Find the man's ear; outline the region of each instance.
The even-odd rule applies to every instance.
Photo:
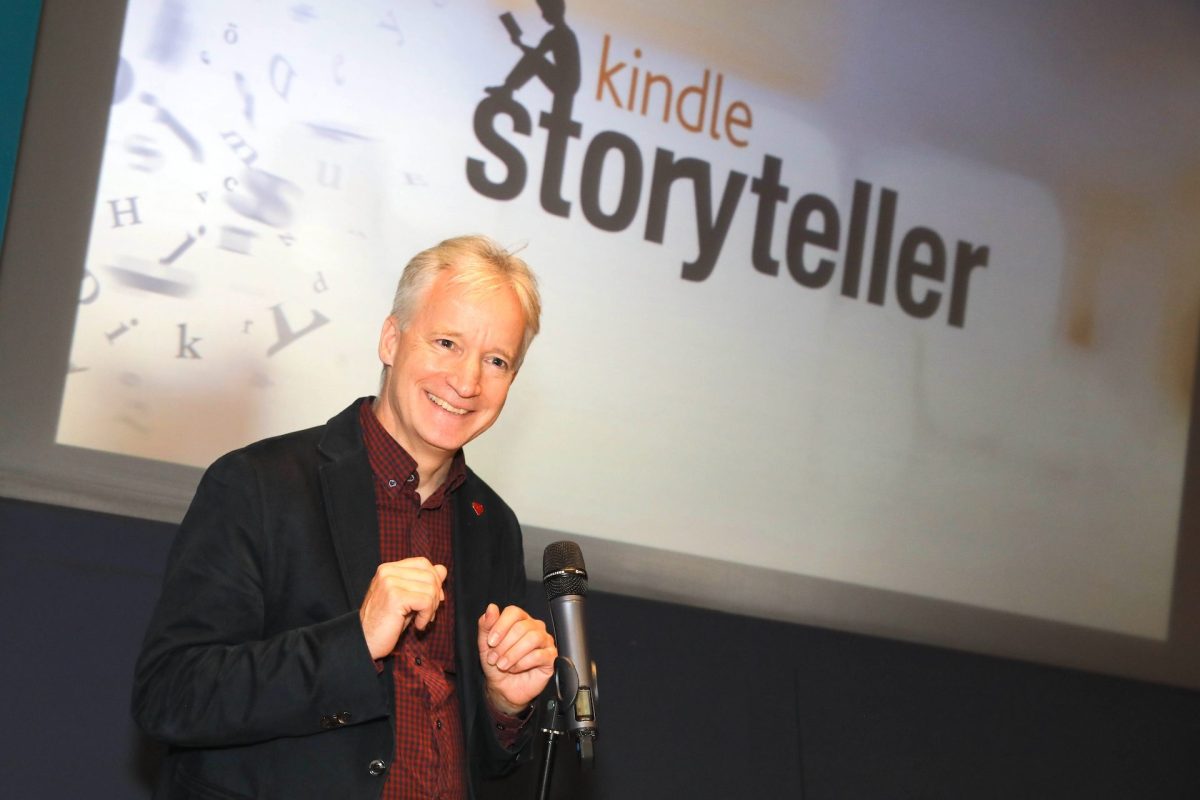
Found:
[[[378,347],[378,355],[381,362],[385,367],[389,367],[393,364],[396,347],[400,334],[398,323],[392,315],[388,315],[385,319],[381,329]]]

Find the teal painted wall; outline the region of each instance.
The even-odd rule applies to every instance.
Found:
[[[0,0],[0,246],[2,246],[12,187],[16,159],[30,80],[31,68],[42,4],[41,0]]]

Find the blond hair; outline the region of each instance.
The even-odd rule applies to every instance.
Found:
[[[390,314],[396,321],[400,330],[407,329],[436,277],[444,271],[452,271],[451,283],[474,295],[485,295],[506,287],[513,290],[523,311],[525,326],[521,349],[514,366],[519,369],[527,350],[540,328],[541,301],[536,278],[525,261],[486,236],[469,235],[448,239],[415,255],[405,267],[396,289]]]

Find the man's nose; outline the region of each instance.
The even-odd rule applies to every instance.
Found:
[[[450,376],[450,384],[460,397],[473,397],[480,393],[481,365],[477,359],[469,358],[457,363]]]

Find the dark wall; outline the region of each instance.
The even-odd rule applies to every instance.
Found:
[[[598,763],[590,776],[580,776],[573,752],[563,748],[555,762],[556,797],[633,798],[1169,798],[1200,798],[1200,693],[592,592],[588,604],[591,645],[600,673]],[[9,798],[146,798],[160,751],[134,731],[127,709],[133,662],[158,586],[173,527],[158,523],[0,499],[0,607],[3,621],[0,669],[7,721],[0,784]],[[517,779],[488,789],[492,797],[532,797],[535,770],[528,766]],[[531,582],[528,606],[535,615],[547,612],[540,585]]]

